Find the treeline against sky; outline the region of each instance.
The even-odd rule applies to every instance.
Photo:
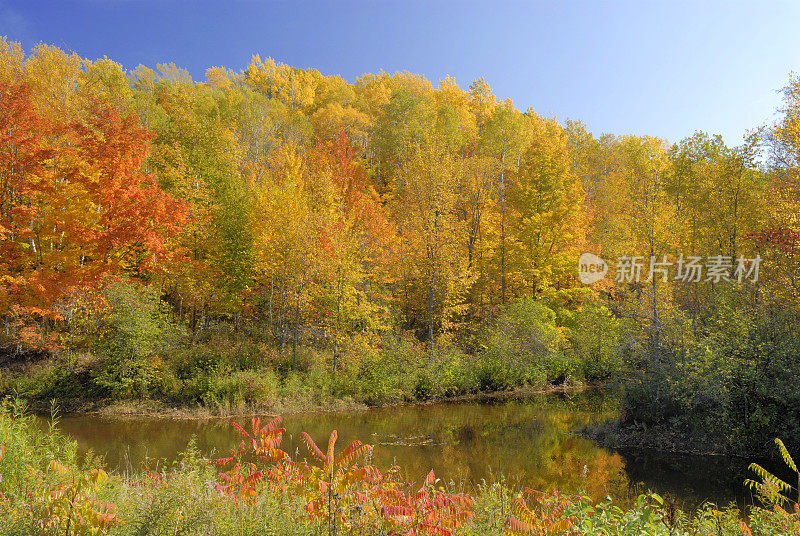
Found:
[[[132,280],[157,289],[172,319],[192,333],[209,329],[257,330],[283,348],[302,340],[335,349],[351,336],[398,330],[414,334],[421,341],[456,341],[468,348],[475,326],[491,322],[505,305],[523,298],[559,300],[566,310],[577,311],[586,300],[603,299],[613,314],[634,319],[656,359],[705,313],[711,296],[734,291],[758,308],[794,302],[798,294],[797,232],[798,81],[790,80],[786,93],[786,109],[779,124],[756,129],[736,146],[728,147],[720,137],[699,133],[675,143],[649,136],[592,135],[583,123],[518,110],[480,78],[463,89],[450,77],[435,83],[409,72],[366,74],[353,82],[254,56],[242,73],[213,67],[201,83],[173,64],[127,71],[110,59],[86,60],[52,46],[39,45],[26,56],[18,44],[2,39],[0,48],[0,306],[6,338],[35,346],[64,347],[87,320],[110,307],[101,289],[115,281]],[[759,283],[598,282],[588,290],[577,279],[577,257],[587,250],[611,261],[625,255],[763,257]]]

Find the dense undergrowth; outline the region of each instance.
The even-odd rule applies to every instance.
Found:
[[[610,498],[596,503],[583,496],[510,488],[502,482],[484,483],[471,495],[453,492],[431,472],[415,483],[401,481],[397,468],[379,468],[370,464],[372,448],[357,441],[339,449],[334,430],[327,445],[318,446],[307,434],[302,436],[306,449],[291,456],[280,449],[283,433],[279,419],[263,424],[254,418],[246,430],[235,425],[231,455],[210,460],[203,457],[191,440],[178,462],[157,472],[144,470],[134,474],[105,474],[98,459],[89,455],[78,461],[74,442],[59,433],[56,424],[45,430],[36,427],[21,403],[6,401],[0,411],[0,476],[0,535],[136,534],[234,535],[257,534],[375,534],[488,535],[495,534],[677,536],[704,535],[733,536],[798,534],[800,518],[794,503],[782,497],[768,507],[752,507],[745,517],[732,506],[720,509],[707,503],[691,516],[654,494],[641,495],[630,510],[619,509]],[[764,490],[774,490],[765,474]]]
[[[792,451],[800,448],[800,394],[795,380],[800,372],[800,337],[797,329],[798,313],[793,307],[758,308],[740,294],[718,292],[704,296],[707,310],[701,319],[684,318],[674,321],[672,340],[662,346],[658,360],[652,359],[627,383],[621,403],[621,420],[603,427],[596,436],[611,447],[640,447],[753,456],[765,456],[773,439],[779,430]]]
[[[354,333],[334,348],[304,332],[295,351],[258,325],[248,325],[234,332],[226,325],[191,333],[170,321],[157,294],[147,287],[117,284],[109,291],[112,308],[102,319],[92,320],[92,328],[74,343],[75,351],[62,350],[47,359],[13,362],[0,369],[0,392],[43,403],[56,398],[63,408],[71,402],[101,402],[127,408],[143,401],[156,401],[166,406],[199,408],[212,413],[237,413],[262,410],[282,411],[336,405],[341,407],[422,401],[531,386],[540,387],[604,381],[624,373],[627,366],[619,346],[623,331],[622,324],[585,291],[568,291],[549,300],[521,300],[505,308],[493,322],[470,329],[457,339],[441,337],[435,345],[423,344],[411,333]],[[579,315],[564,304],[567,300],[585,302]]]

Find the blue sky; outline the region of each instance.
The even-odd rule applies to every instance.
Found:
[[[28,49],[40,42],[55,44],[91,59],[106,55],[127,67],[172,62],[188,69],[195,79],[203,79],[206,67],[221,66],[240,70],[255,52],[300,67],[314,67],[326,74],[338,74],[351,81],[365,72],[406,70],[422,73],[435,82],[449,73],[465,88],[475,77],[484,76],[500,98],[511,97],[518,108],[584,121],[593,132],[649,134],[675,141],[698,130],[722,134],[728,143],[738,143],[746,130],[772,120],[781,97],[776,92],[785,85],[791,71],[800,69],[800,2],[642,1],[530,2],[360,1],[318,2],[264,1],[92,0],[74,1],[0,0],[0,32]]]

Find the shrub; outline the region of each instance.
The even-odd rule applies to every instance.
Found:
[[[229,374],[213,376],[208,391],[219,400],[225,400],[238,405],[244,404],[251,405],[268,405],[276,400],[279,390],[279,380],[272,369],[258,370],[236,371]]]
[[[107,390],[116,399],[140,398],[146,398],[152,395],[170,396],[176,393],[179,387],[175,376],[161,358],[155,355],[144,357],[135,357],[124,359],[107,360],[93,372],[94,383],[98,386]]]
[[[169,322],[161,310],[159,294],[155,288],[136,283],[114,282],[105,287],[105,295],[111,309],[103,334],[96,347],[107,355],[108,359],[93,372],[95,383],[116,398],[146,397],[152,393],[164,394],[173,393],[177,387],[173,373],[159,356],[175,348],[181,339],[181,329]]]
[[[105,296],[111,309],[111,314],[106,320],[106,331],[97,345],[111,356],[127,358],[142,357],[166,352],[178,346],[183,332],[177,325],[170,322],[162,311],[160,297],[157,288],[133,282],[115,282],[108,285],[105,290]]]
[[[57,431],[57,414],[52,413],[49,428],[43,430],[37,427],[34,422],[35,417],[28,412],[22,400],[6,398],[0,404],[0,444],[5,446],[5,454],[0,460],[0,472],[3,476],[0,480],[0,493],[11,493],[22,487],[27,479],[28,467],[43,468],[52,459],[58,459],[67,464],[75,463],[77,443]]]
[[[790,449],[800,449],[800,416],[800,394],[795,379],[800,372],[800,336],[794,328],[791,310],[767,316],[739,311],[734,313],[727,307],[721,307],[707,317],[696,331],[696,339],[688,334],[684,346],[671,352],[663,351],[661,361],[648,363],[647,368],[625,390],[621,406],[625,424],[637,423],[651,429],[657,427],[695,442],[695,448],[743,454],[765,454],[764,449],[778,429],[783,430]]]
[[[576,370],[570,357],[563,353],[564,341],[563,330],[556,325],[556,315],[544,302],[525,297],[505,308],[487,337],[487,342],[476,363],[475,376],[471,383],[481,390],[499,390],[522,384],[541,384],[547,381],[562,381]]]
[[[575,313],[572,318],[568,337],[572,351],[579,363],[581,374],[588,380],[606,380],[620,375],[625,369],[625,365],[622,348],[620,343],[622,334],[622,321],[614,316],[608,308],[592,304],[585,307]]]

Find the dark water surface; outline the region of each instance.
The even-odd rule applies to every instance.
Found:
[[[684,508],[692,508],[704,501],[749,503],[750,495],[742,486],[747,470],[748,461],[715,457],[667,456],[652,452],[613,452],[573,433],[575,429],[592,422],[613,418],[617,410],[616,396],[600,393],[591,393],[574,396],[544,395],[524,399],[368,409],[362,411],[295,414],[285,417],[286,432],[283,448],[291,453],[307,454],[298,441],[298,433],[306,430],[324,449],[331,430],[339,430],[338,446],[356,439],[375,445],[373,461],[382,469],[398,463],[409,480],[420,481],[432,467],[438,477],[468,491],[484,480],[491,482],[502,477],[510,482],[539,489],[555,487],[570,493],[583,489],[596,499],[609,494],[625,505],[637,494],[649,489],[675,498]],[[108,469],[139,470],[145,462],[151,469],[174,461],[193,435],[204,455],[226,454],[239,440],[230,422],[248,423],[247,418],[196,420],[178,420],[147,417],[104,417],[91,415],[62,417],[60,428],[76,440],[81,455],[89,450],[104,457]]]

